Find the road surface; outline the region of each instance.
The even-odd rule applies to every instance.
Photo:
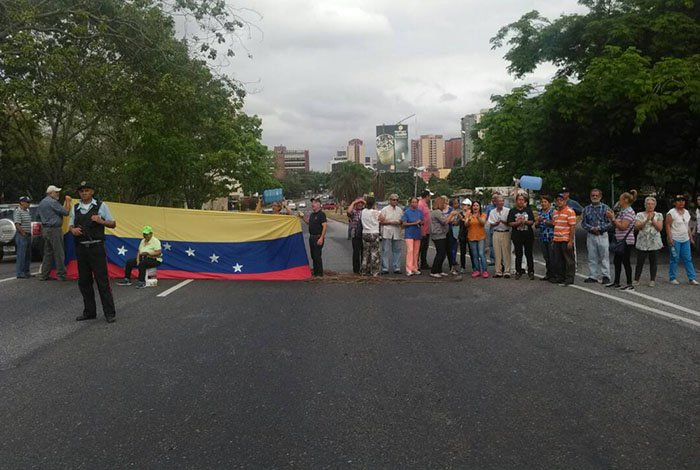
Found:
[[[76,284],[9,279],[7,262],[1,263],[0,280],[0,468],[490,468],[494,469],[549,468],[699,468],[700,436],[700,289],[661,282],[655,289],[639,288],[636,294],[607,290],[600,286],[557,287],[540,281],[459,278],[436,282],[393,275],[370,281],[340,275],[309,282],[269,282],[161,281],[157,288],[115,287],[117,323],[72,321],[82,308]],[[344,226],[333,221],[324,253],[328,270],[349,271],[351,255]]]

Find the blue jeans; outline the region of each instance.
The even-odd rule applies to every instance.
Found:
[[[687,276],[690,282],[691,281],[696,279],[696,275],[691,256],[691,245],[690,240],[683,242],[673,240],[674,245],[669,248],[670,252],[670,256],[669,279],[672,281],[677,278],[677,269],[679,261],[683,262],[685,266]]]
[[[391,253],[392,261],[393,271],[401,271],[401,255],[403,240],[397,239],[382,239],[381,265],[381,269],[384,273],[389,271],[389,258]]]
[[[454,235],[452,231],[452,226],[448,226],[447,241],[448,239],[448,259],[450,267],[454,267],[457,266],[457,260],[458,242]]]
[[[17,278],[30,277],[31,250],[31,235],[22,236],[21,234],[17,233],[15,237],[16,255],[16,274]]]
[[[470,251],[470,255],[474,263],[475,267],[475,271],[482,272],[487,271],[487,264],[485,254],[485,240],[481,240],[477,241],[469,241]]]

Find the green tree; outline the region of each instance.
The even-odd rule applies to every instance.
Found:
[[[334,166],[334,171],[330,174],[329,187],[338,201],[351,201],[360,196],[370,191],[372,180],[372,171],[362,165],[351,162],[344,162]]]
[[[606,186],[613,177],[618,187],[655,186],[663,191],[698,190],[700,179],[700,75],[700,3],[682,0],[580,0],[589,9],[585,14],[564,15],[551,22],[534,10],[500,30],[492,40],[493,47],[509,46],[505,56],[509,63],[508,70],[519,78],[531,72],[541,63],[550,62],[558,67],[557,77],[542,88],[520,87],[508,95],[493,97],[495,107],[484,118],[479,126],[476,146],[499,178],[527,173],[543,176],[547,185],[553,187],[562,181],[586,190],[592,185]]]
[[[223,0],[176,0],[172,2],[111,0],[38,2],[33,0],[10,0],[0,5],[0,130],[0,172],[7,195],[26,189],[38,195],[49,182],[67,186],[89,176],[102,188],[101,196],[119,200],[198,207],[209,198],[225,195],[236,181],[251,192],[272,185],[270,153],[260,144],[261,120],[242,112],[244,93],[233,80],[213,74],[205,61],[216,58],[216,49],[227,42],[226,34],[234,34],[243,24],[226,8]],[[203,31],[210,32],[219,46],[213,46],[209,35],[188,42],[176,40],[172,13],[193,19]],[[32,167],[32,175],[22,169]]]

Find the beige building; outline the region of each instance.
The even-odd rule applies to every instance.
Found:
[[[358,164],[366,165],[369,161],[366,155],[365,146],[362,140],[358,139],[353,139],[348,142],[346,153],[347,160]]]
[[[420,157],[422,165],[429,169],[436,169],[445,168],[445,141],[442,135],[422,135],[420,138],[420,142],[419,146],[420,150]]]

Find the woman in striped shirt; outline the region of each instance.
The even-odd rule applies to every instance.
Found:
[[[615,277],[613,282],[605,286],[608,287],[620,288],[623,290],[633,290],[632,279],[631,257],[632,249],[635,243],[634,227],[635,217],[635,213],[631,206],[637,197],[637,191],[633,190],[629,192],[622,193],[619,198],[619,204],[620,210],[616,217],[612,210],[608,210],[607,215],[615,227],[615,240],[620,241],[625,240],[624,251],[620,252],[616,251],[614,255]],[[627,283],[624,287],[620,286],[621,271],[624,266]]]

